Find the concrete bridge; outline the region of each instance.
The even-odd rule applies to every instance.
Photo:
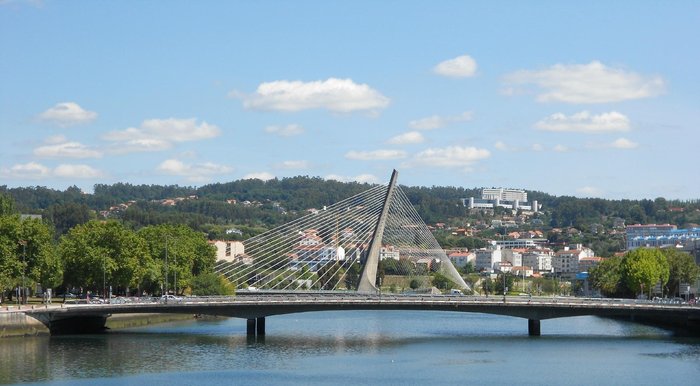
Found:
[[[540,336],[540,321],[546,319],[590,315],[622,319],[677,330],[689,334],[700,334],[700,307],[686,304],[663,304],[625,299],[588,299],[564,297],[537,297],[530,299],[526,297],[500,297],[425,295],[365,295],[353,293],[295,293],[259,294],[231,297],[185,298],[177,302],[163,303],[155,301],[121,304],[68,304],[50,307],[41,306],[26,310],[26,314],[42,322],[52,333],[93,331],[103,329],[107,318],[113,314],[136,313],[159,313],[198,314],[242,318],[247,320],[247,335],[265,335],[265,317],[294,313],[322,311],[385,310],[411,310],[483,313],[517,317],[527,319],[529,336]]]

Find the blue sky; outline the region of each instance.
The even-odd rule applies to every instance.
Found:
[[[277,178],[306,175],[346,181],[387,182],[393,168],[404,185],[522,188],[578,197],[695,199],[699,197],[698,161],[700,109],[699,72],[700,1],[617,1],[613,2],[481,1],[148,1],[0,1],[0,184],[10,186],[45,186],[60,189],[75,185],[89,192],[98,183],[201,185],[247,178]]]

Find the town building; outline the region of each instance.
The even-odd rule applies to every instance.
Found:
[[[541,207],[535,199],[532,203],[527,203],[527,194],[524,190],[520,190],[499,188],[483,188],[481,198],[477,198],[471,197],[462,199],[462,205],[471,209],[493,209],[500,207],[507,209],[516,210],[521,209],[527,211],[538,212]]]
[[[523,254],[523,265],[527,266],[532,267],[534,272],[543,273],[548,272],[552,272],[552,262],[553,252],[549,249],[531,249],[524,253]]]
[[[213,240],[208,242],[216,248],[216,261],[222,261],[233,262],[237,261],[236,257],[240,257],[245,255],[245,248],[243,243],[239,241],[217,240]]]
[[[499,266],[502,261],[502,251],[499,246],[492,249],[486,249],[484,248],[474,251],[475,255],[475,269],[478,271],[486,271],[491,272],[496,269],[499,269]]]
[[[687,245],[694,245],[700,241],[700,228],[678,229],[676,225],[666,224],[646,224],[644,225],[638,224],[625,227],[627,250],[631,250],[641,247],[659,247],[672,246],[683,247]]]
[[[552,260],[552,267],[555,274],[565,277],[574,277],[576,273],[581,272],[579,269],[579,263],[581,259],[594,257],[594,252],[589,248],[584,247],[580,244],[573,246],[567,246],[563,250],[556,252]]]
[[[460,268],[465,266],[469,263],[475,264],[476,254],[473,252],[461,251],[456,252],[452,252],[448,254],[448,256],[452,263],[455,267]]]

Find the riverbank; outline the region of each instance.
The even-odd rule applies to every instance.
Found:
[[[0,313],[0,338],[22,337],[33,336],[46,336],[50,335],[49,329],[42,323],[36,319],[27,315],[21,310],[3,309]],[[125,314],[113,315],[107,318],[106,328],[112,330],[136,327],[179,321],[192,320],[195,315],[185,314],[162,314],[155,313],[151,314]]]

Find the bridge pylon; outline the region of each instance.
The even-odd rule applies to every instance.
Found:
[[[380,252],[382,245],[383,234],[385,228],[390,205],[395,188],[398,175],[398,170],[393,170],[384,201],[381,213],[378,219],[371,239],[367,257],[357,289],[358,292],[378,292],[379,290],[376,286],[376,277],[380,256]]]
[[[320,209],[309,209],[307,214],[244,241],[241,248],[235,248],[232,242],[226,242],[226,257],[216,263],[215,270],[241,290],[259,289],[285,291],[322,290],[353,290],[366,293],[378,293],[377,278],[386,273],[388,280],[381,284],[397,292],[415,289],[430,291],[433,285],[446,289],[454,288],[469,289],[450,260],[397,182],[398,172],[394,169],[389,185],[373,185],[369,189],[332,204],[325,205]]]

